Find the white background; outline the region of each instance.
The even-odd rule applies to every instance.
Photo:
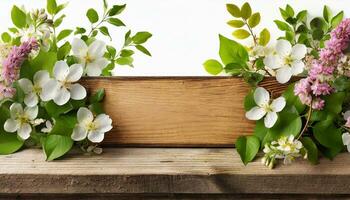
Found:
[[[153,55],[152,57],[145,56],[138,54],[135,57],[135,68],[123,67],[117,66],[116,75],[121,76],[202,76],[207,74],[203,69],[202,64],[206,59],[213,58],[218,58],[218,34],[220,33],[228,37],[232,38],[231,33],[233,29],[226,25],[226,21],[231,19],[230,15],[226,12],[225,4],[232,2],[238,5],[242,5],[245,1],[239,0],[230,1],[226,0],[109,0],[109,5],[116,4],[127,3],[127,9],[120,17],[131,30],[138,31],[146,30],[153,33],[153,37],[146,45]],[[311,15],[322,15],[323,4],[328,4],[335,13],[343,9],[346,13],[350,12],[349,0],[251,0],[250,3],[254,11],[259,11],[262,16],[262,22],[258,29],[266,27],[273,33],[273,38],[283,35],[274,25],[273,20],[281,18],[277,7],[283,7],[288,3],[292,5],[297,11],[304,9],[308,9]],[[70,0],[68,7],[64,12],[67,16],[61,27],[73,29],[76,26],[82,26],[89,27],[89,23],[85,16],[86,10],[92,7],[102,12],[102,0]],[[10,11],[13,4],[23,5],[29,9],[34,8],[46,7],[46,0],[0,0],[0,15],[1,23],[0,32],[6,31],[12,24],[10,17]],[[116,39],[112,43],[114,46],[119,47],[124,33],[129,29],[123,28],[114,28],[110,30],[112,37]],[[56,0],[60,3],[66,2],[69,0]],[[103,40],[109,41],[102,36]]]

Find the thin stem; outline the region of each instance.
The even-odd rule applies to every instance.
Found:
[[[91,23],[91,29],[88,35],[88,37],[90,37],[93,31],[97,29],[104,21],[105,23],[105,21],[107,17],[107,13],[105,13],[101,21],[95,26],[94,27]]]
[[[302,131],[301,132],[298,137],[297,140],[301,139],[300,138],[304,133],[307,129],[311,118],[312,112],[312,101],[308,112],[307,119]]]
[[[253,38],[255,46],[257,46],[258,45],[256,36],[255,35],[252,29],[249,25],[245,19],[244,22],[246,26],[247,26],[249,31]]]

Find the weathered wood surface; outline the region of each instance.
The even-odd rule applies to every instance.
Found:
[[[249,91],[249,87],[241,78],[218,77],[129,77],[127,78],[89,78],[82,81],[84,85],[92,91],[101,88],[105,88],[106,92],[106,97],[104,103],[106,111],[112,118],[114,123],[114,129],[108,133],[105,144],[114,144],[134,146],[175,146],[202,147],[206,146],[231,147],[238,136],[252,134],[254,123],[245,119],[245,114],[243,106],[244,98]],[[272,90],[274,94],[279,93],[285,88],[272,79],[268,79],[261,84]]]
[[[274,170],[266,169],[258,160],[244,167],[234,149],[228,148],[116,148],[110,149],[106,148],[103,155],[89,157],[75,153],[67,156],[62,160],[51,162],[45,162],[40,150],[27,150],[8,156],[0,156],[0,193],[5,194],[15,193],[20,194],[42,193],[51,194],[103,193],[110,194],[248,194],[350,194],[350,156],[346,153],[339,155],[333,162],[322,158],[318,166],[309,165],[306,161],[298,161],[288,166],[281,166]]]

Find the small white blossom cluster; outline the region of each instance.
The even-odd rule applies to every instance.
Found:
[[[276,141],[273,141],[269,144],[265,144],[265,147],[263,151],[265,154],[263,158],[262,159],[262,163],[271,169],[273,168],[275,163],[276,163],[277,159],[283,159],[283,163],[285,164],[289,164],[298,157],[299,157],[303,156],[305,160],[307,158],[307,154],[302,144],[299,140],[295,139],[293,135],[288,136],[290,137],[282,137]]]

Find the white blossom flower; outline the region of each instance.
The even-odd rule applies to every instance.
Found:
[[[75,83],[81,79],[83,73],[83,69],[82,65],[78,64],[74,64],[69,67],[65,61],[57,61],[54,67],[54,78],[56,79],[51,79],[43,88],[42,93],[42,97],[43,101],[53,100],[57,105],[63,105],[67,103],[69,99],[80,100],[86,98],[86,91],[84,87],[78,83]]]
[[[85,139],[87,137],[90,141],[94,143],[98,143],[102,141],[104,138],[105,133],[111,130],[112,128],[112,122],[111,118],[107,115],[105,114],[101,114],[99,115],[95,118],[90,110],[84,107],[82,107],[78,110],[77,117],[78,123],[75,127],[71,136],[71,138],[75,141],[81,141]]]
[[[53,126],[50,120],[48,120],[45,122],[45,126],[47,126],[43,128],[42,127],[41,132],[46,133],[50,133],[52,130]]]
[[[78,38],[74,38],[72,43],[72,47],[73,55],[78,58],[80,64],[82,64],[85,68],[85,73],[89,76],[97,76],[101,75],[103,69],[107,66],[108,62],[108,61],[104,56],[106,46],[104,42],[99,40],[96,40],[93,42],[88,46],[86,44],[83,40]]]
[[[39,101],[39,96],[42,100],[42,88],[51,80],[48,72],[44,70],[43,70],[36,72],[33,79],[33,83],[28,79],[24,78],[19,80],[18,82],[20,87],[23,91],[25,94],[24,102],[27,106],[32,107],[37,105]]]
[[[347,145],[347,151],[350,152],[350,135],[347,131],[346,133],[343,133],[342,138],[343,143],[346,147]]]
[[[278,118],[278,117],[277,113],[281,111],[282,111],[286,104],[285,98],[284,97],[280,97],[276,99],[273,100],[271,104],[270,103],[270,96],[267,90],[261,87],[258,87],[254,92],[254,100],[257,105],[250,110],[246,113],[246,117],[250,120],[258,120],[262,119],[265,115],[264,121],[265,127],[269,128],[273,127],[276,122]]]
[[[31,131],[32,133],[32,125],[38,125],[38,119],[36,119],[38,114],[38,108],[37,106],[31,107],[26,107],[23,111],[23,108],[21,104],[17,103],[13,103],[10,107],[10,110],[11,118],[6,120],[4,124],[4,130],[7,132],[14,133],[12,132],[17,132],[18,136],[24,140],[28,139],[30,136]]]
[[[306,46],[302,44],[296,44],[293,48],[289,41],[285,40],[278,40],[276,47],[276,53],[268,56],[264,58],[264,64],[269,68],[276,70],[276,78],[279,83],[287,83],[293,75],[298,75],[304,71],[305,65],[302,59],[306,56],[307,50]]]

